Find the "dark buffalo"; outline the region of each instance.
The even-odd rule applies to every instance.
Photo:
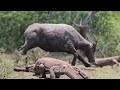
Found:
[[[88,41],[81,36],[72,26],[64,24],[43,24],[35,23],[31,25],[26,29],[26,30],[24,34],[25,36],[25,44],[22,46],[21,46],[20,50],[23,50],[23,54],[25,54],[26,56],[27,51],[31,49],[36,47],[40,47],[42,49],[46,51],[53,52],[66,52],[70,54],[73,54],[74,56],[73,60],[71,64],[74,66],[76,62],[76,59],[78,59],[83,62],[83,63],[86,67],[90,67],[92,63],[96,62],[95,61],[94,54],[96,48],[96,44],[93,44]],[[77,51],[78,50],[82,50],[88,59],[88,61],[85,61],[80,55]]]

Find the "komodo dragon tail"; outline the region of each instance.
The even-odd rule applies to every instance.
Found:
[[[29,65],[24,68],[14,68],[14,71],[21,72],[19,71],[26,72],[34,72],[34,70],[35,64],[31,64],[33,65]]]
[[[24,68],[14,68],[14,71],[21,72],[19,71],[25,72],[29,72]]]
[[[83,70],[81,70],[78,68],[74,66],[73,65],[74,70],[76,70],[80,76],[81,76],[85,79],[89,79],[89,78]]]

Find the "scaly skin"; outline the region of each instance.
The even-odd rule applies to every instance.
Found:
[[[74,69],[73,68],[71,65],[64,61],[58,59],[52,58],[45,57],[47,58],[42,58],[36,61],[35,67],[39,66],[39,65],[43,64],[45,68],[45,69],[49,70],[47,69],[51,70],[49,69],[52,68],[54,66],[58,67],[56,66],[63,67],[65,66],[65,70],[62,71],[66,71],[61,73],[63,73],[72,79],[81,79],[84,77],[81,77],[79,73]],[[36,73],[39,73],[41,72],[37,72],[39,71],[39,69]]]
[[[52,79],[59,78],[61,74],[62,75],[67,75],[69,78],[74,79],[88,79],[88,75],[87,77],[84,72],[77,68],[77,69],[73,67],[75,66],[69,67],[65,65],[62,66],[54,66],[50,68],[50,78]],[[57,77],[56,78],[56,76],[57,76]]]
[[[117,64],[117,66],[119,66],[120,58],[120,56],[112,56],[114,57],[102,58],[96,58],[95,61],[95,65],[98,66],[102,67],[105,66],[109,65],[112,66],[115,64]]]
[[[42,58],[38,60],[37,59],[36,63],[30,66],[27,66],[26,71],[29,71],[28,69],[30,69],[33,73],[34,71],[35,75],[40,75],[40,78],[46,78],[46,74],[50,74],[50,78],[52,79],[59,78],[61,74],[62,75],[67,75],[69,78],[74,79],[88,79],[88,76],[82,71],[76,67],[74,66],[72,66],[66,62],[58,59],[52,58]],[[15,71],[25,71],[24,69],[18,69]]]

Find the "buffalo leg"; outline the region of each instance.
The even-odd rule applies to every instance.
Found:
[[[90,67],[91,65],[91,64],[87,62],[80,56],[75,48],[72,44],[67,44],[66,47],[69,51],[69,53],[70,51],[72,55],[73,53],[74,57],[71,63],[72,66],[75,66],[77,58],[86,66],[84,67]]]
[[[31,39],[31,40],[27,40],[26,38],[25,43],[23,46],[21,46],[21,48],[19,50],[22,50],[22,55],[26,55],[27,54],[28,50],[31,50],[32,48],[36,47],[36,44],[34,43],[34,40]],[[27,63],[27,58],[26,58],[26,63]],[[28,56],[27,57],[28,57]]]
[[[25,42],[26,43],[22,46],[21,47],[19,50],[22,50],[24,52],[21,54],[26,55],[28,51],[29,50],[33,48],[36,47],[35,40],[33,39],[26,39]]]
[[[73,45],[69,42],[65,45],[65,48],[68,50],[66,51],[74,55],[74,57],[71,63],[72,66],[75,66],[77,57],[75,54],[77,51]]]
[[[74,54],[74,57],[72,62],[72,66],[75,66],[77,57],[78,59],[78,60],[82,62],[85,66],[86,67],[90,67],[92,65],[90,63],[85,61],[76,51]]]
[[[74,57],[71,63],[72,66],[75,66],[77,58],[74,53]]]
[[[82,57],[78,54],[77,53],[78,60],[82,62],[85,66],[86,67],[91,67],[91,64],[83,59],[83,57]]]

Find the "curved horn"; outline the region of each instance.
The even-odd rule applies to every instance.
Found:
[[[81,26],[75,23],[75,22],[74,20],[73,24],[78,27],[80,28]]]
[[[97,44],[97,38],[94,34],[93,37],[95,41],[96,46]]]

